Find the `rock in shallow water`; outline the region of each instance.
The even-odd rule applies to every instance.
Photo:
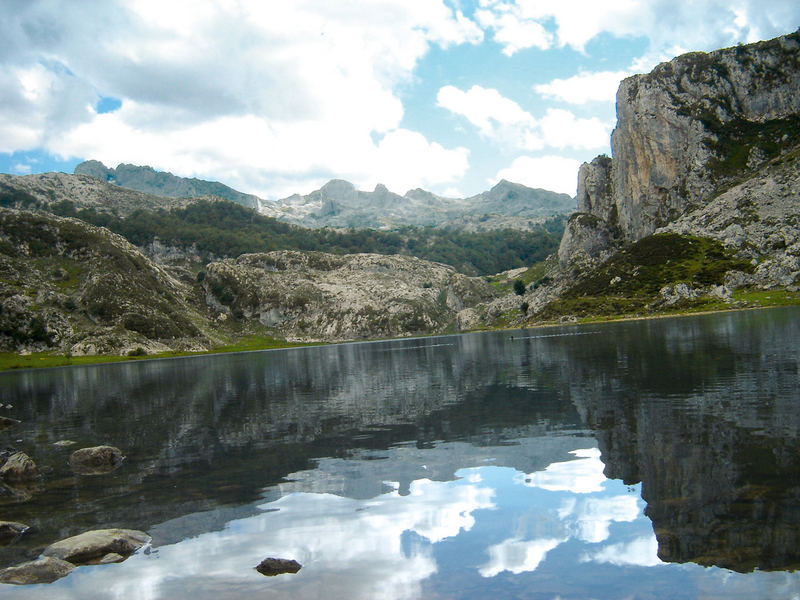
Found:
[[[29,526],[22,523],[6,521],[0,521],[0,543],[3,543],[13,539],[22,534],[29,529]]]
[[[112,471],[120,466],[125,457],[119,449],[115,447],[106,445],[78,449],[70,455],[69,462],[71,468],[77,473],[87,475],[104,474]]]
[[[35,584],[51,583],[69,574],[76,567],[71,563],[58,558],[48,557],[43,557],[36,560],[28,562],[15,566],[9,567],[0,571],[0,582],[10,584],[22,585]]]
[[[28,455],[23,452],[17,452],[9,457],[0,469],[0,477],[8,482],[29,481],[37,478],[39,474],[36,464]]]
[[[297,561],[289,559],[273,558],[266,558],[254,568],[261,574],[267,576],[275,576],[281,574],[291,573],[292,574],[296,573],[301,569],[301,565]]]
[[[104,530],[92,530],[60,541],[50,545],[42,552],[43,556],[53,557],[68,561],[76,565],[85,564],[93,564],[101,561],[111,553],[116,554],[125,559],[151,540],[147,533],[135,530],[117,529],[106,529]]]

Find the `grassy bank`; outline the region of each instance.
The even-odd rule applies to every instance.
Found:
[[[774,290],[738,290],[734,292],[731,302],[725,302],[719,299],[706,296],[681,301],[674,306],[648,311],[645,306],[630,301],[630,298],[616,298],[605,296],[594,298],[582,298],[571,301],[558,301],[561,314],[576,318],[568,322],[581,323],[595,323],[622,320],[643,319],[740,310],[800,305],[800,292],[792,292],[780,289]],[[535,322],[525,326],[550,325],[563,323],[558,315]]]
[[[184,352],[174,351],[155,354],[122,356],[111,355],[75,356],[50,352],[34,353],[24,355],[13,353],[0,353],[0,371],[20,369],[47,368],[120,362],[181,357],[275,349],[303,346],[309,344],[293,343],[267,336],[247,336],[232,344],[218,347],[202,352]]]

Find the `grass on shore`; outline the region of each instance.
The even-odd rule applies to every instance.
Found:
[[[224,353],[228,353],[275,349],[303,346],[309,344],[293,343],[268,336],[251,335],[243,338],[234,343],[199,352],[175,351],[154,354],[132,355],[108,355],[74,356],[49,352],[33,353],[24,355],[13,353],[0,353],[0,371],[22,369],[60,367],[132,361],[137,360],[158,359]]]
[[[781,289],[773,290],[735,290],[731,302],[725,302],[717,298],[703,296],[693,299],[681,300],[676,305],[648,311],[645,300],[635,298],[603,296],[595,297],[586,297],[558,300],[555,309],[559,314],[577,317],[577,323],[592,323],[641,318],[651,318],[742,309],[778,307],[800,305],[800,292],[792,292]],[[547,318],[534,324],[548,325],[560,322],[558,318],[550,313]]]

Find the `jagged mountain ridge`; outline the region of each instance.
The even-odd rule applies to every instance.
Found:
[[[392,192],[382,185],[377,185],[372,192],[357,190],[351,183],[341,180],[332,180],[321,188],[307,195],[296,194],[277,202],[277,208],[282,214],[275,217],[312,228],[324,226],[369,228],[392,227],[403,225],[444,226],[458,227],[459,219],[469,221],[471,217],[488,221],[492,216],[518,218],[517,222],[506,219],[511,228],[525,228],[524,221],[569,212],[574,206],[574,200],[567,195],[529,187],[503,180],[487,191],[464,199],[446,198],[418,188],[408,191],[403,197]]]
[[[74,174],[92,176],[118,186],[158,196],[174,198],[192,198],[206,196],[216,196],[253,208],[258,208],[260,200],[257,196],[240,192],[218,182],[176,176],[171,173],[157,171],[148,166],[138,166],[130,164],[120,164],[115,168],[107,168],[102,162],[90,160],[81,163],[75,167]]]
[[[90,160],[76,166],[75,174],[88,175],[119,186],[151,194],[174,198],[182,197],[217,196],[257,209],[262,214],[305,227],[392,228],[406,225],[447,226],[460,229],[479,230],[506,228],[527,230],[534,227],[550,216],[567,213],[574,209],[574,199],[569,196],[502,180],[488,191],[463,199],[442,197],[418,188],[401,196],[378,184],[372,192],[359,190],[350,182],[335,179],[307,195],[296,194],[276,201],[265,200],[249,194],[244,194],[217,182],[178,177],[170,173],[158,172],[149,167],[121,164],[115,169],[106,168],[100,161]]]

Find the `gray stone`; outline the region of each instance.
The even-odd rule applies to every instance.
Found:
[[[0,582],[8,584],[22,585],[51,583],[69,574],[75,567],[72,563],[53,557],[41,557],[39,559],[3,569],[0,573]]]
[[[75,450],[70,456],[69,461],[70,466],[76,473],[88,475],[104,474],[112,471],[119,467],[124,459],[122,452],[116,447],[104,445]]]
[[[282,574],[293,574],[298,572],[302,567],[297,561],[288,559],[274,558],[266,558],[254,568],[261,574],[267,576],[274,576]]]
[[[38,469],[34,461],[28,455],[23,452],[17,452],[9,457],[0,469],[0,478],[8,482],[24,482],[36,479],[39,475]]]
[[[122,529],[106,529],[104,530],[92,530],[57,542],[45,548],[42,554],[49,557],[53,557],[68,561],[74,564],[93,564],[100,561],[110,553],[114,553],[123,557],[128,557],[150,541],[150,536],[142,531]]]

